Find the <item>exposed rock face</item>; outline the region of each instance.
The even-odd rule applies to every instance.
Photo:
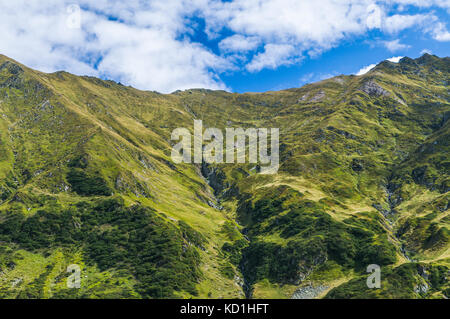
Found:
[[[0,67],[0,72],[4,70],[5,69],[11,74],[16,74],[23,73],[23,69],[18,65],[9,61],[5,61]]]
[[[314,299],[329,287],[321,285],[315,287],[311,285],[303,287],[297,289],[292,296],[291,299]]]
[[[323,264],[328,260],[328,256],[327,255],[322,253],[318,253],[310,262],[304,262],[298,266],[297,274],[297,278],[293,278],[292,283],[296,285],[298,285],[308,278],[315,269],[319,266]]]
[[[302,98],[298,99],[298,102],[317,102],[321,101],[326,97],[326,93],[322,90],[321,90],[312,96],[311,95],[309,92],[301,97]]]
[[[23,280],[22,278],[15,278],[11,283],[11,288],[13,288],[19,285]]]
[[[310,102],[316,102],[320,101],[324,99],[326,95],[324,91],[321,90],[310,99]]]
[[[368,80],[370,81],[365,82],[361,88],[361,90],[371,96],[389,96],[390,94],[389,92],[384,89],[378,84],[373,80]]]
[[[422,294],[426,294],[428,292],[429,288],[429,286],[425,283],[417,285],[414,287],[414,291],[417,293]]]
[[[202,175],[205,177],[208,182],[208,183],[213,189],[216,196],[222,194],[223,190],[229,186],[230,185],[224,185],[224,181],[225,177],[223,172],[215,167],[211,167],[205,163],[202,163],[201,170]]]
[[[298,102],[303,102],[307,100],[308,99],[309,93],[308,93],[304,95],[299,99],[298,98]]]

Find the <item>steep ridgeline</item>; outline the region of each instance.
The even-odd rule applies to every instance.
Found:
[[[403,58],[399,63],[383,62],[363,76],[339,76],[299,88],[275,92],[239,94],[199,89],[163,94],[138,90],[113,82],[61,72],[46,74],[32,70],[4,56],[0,56],[0,298],[80,298],[187,298],[191,297],[218,298],[252,297],[259,298],[442,298],[449,296],[450,244],[449,190],[450,106],[448,89],[450,60],[426,54],[418,59]],[[171,131],[178,127],[185,127],[192,131],[194,118],[202,120],[204,127],[280,128],[280,168],[277,174],[261,175],[256,164],[174,164],[171,159]],[[371,264],[381,265],[381,289],[368,289],[366,267]],[[66,286],[70,275],[66,270],[73,263],[81,268],[81,289],[71,289]]]

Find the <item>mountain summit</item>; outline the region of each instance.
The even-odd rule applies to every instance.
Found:
[[[169,94],[137,90],[111,81],[59,72],[48,74],[33,70],[0,54],[0,298],[242,298],[450,298],[450,286],[447,278],[450,267],[450,181],[449,177],[450,109],[449,95],[450,59],[426,54],[417,59],[403,58],[397,63],[384,61],[362,76],[339,76],[302,87],[274,92],[240,94],[200,89],[180,91]],[[262,175],[257,164],[175,164],[171,158],[171,131],[180,127],[192,130],[194,120],[202,120],[205,128],[280,128],[280,167],[277,174]],[[367,267],[374,264],[381,268],[381,289],[367,288]],[[66,284],[74,277],[66,268],[74,264],[80,272],[81,287],[75,290]]]

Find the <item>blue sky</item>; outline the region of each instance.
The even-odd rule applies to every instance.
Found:
[[[113,80],[142,89],[168,93],[178,89],[199,88],[223,89],[235,92],[258,92],[296,87],[340,74],[360,74],[382,60],[404,56],[417,57],[425,52],[447,57],[450,47],[449,19],[450,0],[235,0],[231,1],[211,0],[127,0],[71,0],[0,0],[0,53],[36,69],[46,72],[64,70],[80,75],[91,75]]]
[[[391,51],[384,46],[378,43],[369,37],[362,37],[349,40],[317,57],[305,59],[303,62],[295,65],[280,67],[274,70],[263,70],[257,73],[242,72],[221,76],[225,83],[237,92],[277,90],[301,86],[308,83],[319,81],[323,79],[342,74],[355,74],[361,69],[372,64],[376,64],[388,58],[402,56],[408,56],[414,58],[418,57],[425,53],[430,53],[441,57],[448,56],[450,51],[450,42],[442,42],[432,39],[424,37],[413,30],[409,30],[402,33],[402,42],[412,46],[407,48]],[[376,39],[387,40],[390,38],[379,34]]]

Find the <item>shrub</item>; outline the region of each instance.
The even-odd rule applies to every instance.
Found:
[[[81,169],[77,168],[72,168],[67,175],[67,179],[71,186],[74,191],[78,194],[84,196],[91,196],[95,195],[106,196],[110,196],[112,192],[110,188],[108,187],[106,182],[99,174],[89,175]]]

